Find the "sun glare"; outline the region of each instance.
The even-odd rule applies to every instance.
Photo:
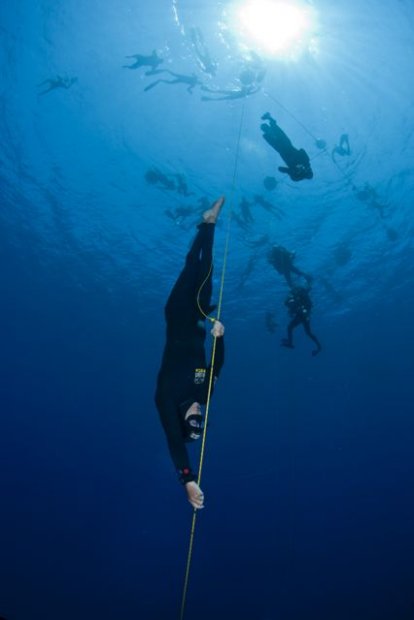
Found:
[[[294,56],[310,45],[314,28],[314,16],[311,7],[292,2],[282,2],[275,0],[252,0],[237,10],[239,34],[250,44],[254,45],[264,53],[277,56]]]

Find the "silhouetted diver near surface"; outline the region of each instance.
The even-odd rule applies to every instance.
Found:
[[[310,287],[312,280],[312,276],[302,271],[293,264],[295,256],[295,252],[291,252],[282,246],[277,245],[273,245],[268,255],[268,261],[275,269],[278,273],[284,276],[287,283],[290,288],[293,288],[292,274],[295,274],[305,279]]]
[[[148,56],[137,54],[126,56],[126,58],[134,58],[135,62],[130,65],[123,65],[123,68],[126,68],[134,70],[143,67],[150,67],[151,69],[145,72],[145,75],[151,75],[155,74],[157,69],[160,64],[164,62],[157,54],[156,50],[153,50],[152,54]]]
[[[264,198],[262,195],[256,194],[253,198],[255,203],[261,206],[269,213],[273,215],[278,219],[281,220],[285,214],[283,210],[275,206]]]
[[[177,181],[177,186],[176,190],[178,194],[188,197],[189,196],[194,195],[194,192],[189,191],[184,175],[180,174],[175,174],[174,176],[176,177]]]
[[[263,123],[261,127],[264,139],[268,142],[268,144],[278,152],[286,164],[286,167],[278,167],[278,170],[289,175],[290,179],[296,182],[301,180],[314,178],[310,163],[309,157],[304,149],[296,149],[292,144],[290,140],[277,123],[267,111],[262,117],[262,120],[268,120],[269,124]]]
[[[166,436],[171,457],[186,491],[188,499],[194,509],[204,508],[204,495],[196,482],[197,476],[192,472],[186,446],[186,442],[198,439],[202,435],[203,422],[200,404],[206,404],[209,391],[211,366],[207,367],[206,362],[205,339],[206,339],[205,318],[215,307],[211,306],[213,259],[212,254],[216,219],[225,200],[222,196],[203,215],[203,222],[198,227],[198,231],[186,258],[185,265],[170,294],[165,307],[165,315],[167,327],[166,341],[160,370],[158,375],[155,401]],[[224,344],[223,340],[224,328],[220,321],[213,320],[214,325],[211,333],[216,339],[213,386],[219,375],[224,362]]]
[[[69,89],[72,85],[78,81],[78,78],[76,77],[69,78],[69,77],[56,76],[56,78],[47,79],[42,82],[38,84],[38,88],[48,83],[49,87],[47,89],[37,94],[43,95],[48,93],[53,90],[58,88]]]
[[[188,86],[187,91],[192,94],[194,87],[201,84],[200,80],[194,73],[190,75],[177,74],[169,70],[159,70],[152,72],[155,74],[163,73],[167,73],[171,75],[174,79],[170,80],[162,79],[157,80],[146,87],[143,91],[148,91],[150,90],[160,83],[171,84],[185,84]]]
[[[376,190],[369,183],[365,183],[364,187],[361,189],[356,188],[358,187],[352,186],[352,187],[358,200],[365,202],[370,206],[378,210],[380,217],[383,219],[385,216],[384,209],[385,211],[386,206],[378,202],[377,197],[378,195]]]
[[[156,168],[152,168],[146,171],[144,176],[147,183],[151,185],[155,185],[159,184],[167,190],[171,191],[176,189],[175,183],[170,179],[166,175]]]

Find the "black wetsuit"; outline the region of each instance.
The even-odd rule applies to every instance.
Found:
[[[295,287],[285,301],[285,305],[287,306],[289,313],[292,318],[287,328],[288,338],[282,341],[283,345],[290,348],[293,348],[293,330],[301,324],[303,325],[305,332],[312,341],[316,344],[317,348],[311,353],[315,355],[321,351],[321,346],[319,341],[315,335],[311,332],[310,323],[310,316],[312,304],[308,291],[302,287]]]
[[[204,315],[200,312],[197,302],[197,295],[200,290],[199,303],[206,315],[215,308],[210,306],[212,290],[212,253],[215,224],[199,224],[199,230],[187,255],[185,265],[169,296],[165,309],[167,328],[166,343],[157,382],[155,401],[166,436],[171,457],[183,483],[197,479],[191,470],[186,444],[186,431],[184,421],[185,414],[192,403],[206,404],[207,399],[210,374],[210,366],[206,367],[205,341],[206,335]],[[217,338],[214,368],[214,380],[218,377],[224,361],[224,344],[223,337]]]
[[[264,124],[260,125],[263,132],[263,136],[270,146],[276,150],[284,161],[287,167],[278,167],[279,171],[288,174],[292,181],[297,181],[313,178],[313,173],[310,165],[310,161],[309,157],[304,149],[296,149],[292,144],[288,137],[278,125],[276,121],[268,115],[267,118],[269,125]]]

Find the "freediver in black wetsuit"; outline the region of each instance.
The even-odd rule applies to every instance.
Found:
[[[297,181],[313,178],[313,172],[310,165],[309,157],[304,149],[296,149],[292,144],[288,137],[278,125],[276,121],[271,116],[267,111],[262,117],[262,120],[268,120],[269,124],[263,123],[261,127],[263,134],[263,138],[267,141],[269,145],[277,151],[286,164],[286,167],[278,167],[279,171],[288,174],[292,181]]]
[[[187,255],[185,265],[172,290],[165,307],[165,315],[167,326],[166,343],[157,382],[155,401],[166,436],[171,457],[186,491],[188,499],[194,509],[204,508],[204,496],[196,481],[197,477],[192,471],[185,443],[199,438],[203,430],[203,423],[200,405],[207,403],[211,367],[206,366],[205,338],[206,340],[205,317],[216,308],[210,305],[212,290],[212,253],[216,219],[225,200],[222,196],[203,215],[203,223],[199,224],[197,234]],[[224,326],[216,319],[211,334],[217,339],[215,357],[213,386],[220,373],[224,360]]]
[[[312,306],[312,302],[309,295],[309,288],[297,286],[292,289],[285,301],[289,314],[292,318],[287,328],[288,336],[287,338],[281,341],[281,345],[290,348],[294,348],[293,341],[293,330],[301,324],[303,325],[306,334],[316,345],[316,349],[311,352],[313,356],[317,355],[321,350],[321,345],[316,336],[312,333],[310,325],[310,315]]]

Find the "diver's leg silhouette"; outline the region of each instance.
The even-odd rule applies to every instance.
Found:
[[[176,80],[171,80],[159,79],[145,88],[144,87],[144,91],[148,91],[155,87],[157,84],[162,83],[171,84],[175,84],[180,82],[180,80],[174,79]]]
[[[197,309],[197,296],[201,286],[200,297],[200,304],[204,311],[208,311],[212,292],[212,253],[215,225],[203,223],[198,226],[198,232],[186,257],[185,264],[169,296],[165,309],[167,319],[178,321],[184,326],[193,320]]]
[[[321,346],[319,341],[317,338],[311,331],[309,318],[303,321],[303,325],[305,332],[310,339],[316,344],[317,348],[317,350],[313,352],[314,355],[321,350]]]

